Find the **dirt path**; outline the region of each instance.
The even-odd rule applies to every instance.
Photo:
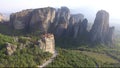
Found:
[[[49,63],[53,62],[54,58],[58,55],[57,51],[55,49],[55,52],[51,58],[41,65],[37,67],[41,68],[46,67]]]

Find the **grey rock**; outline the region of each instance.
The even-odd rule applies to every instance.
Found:
[[[40,30],[42,34],[43,33],[47,33],[48,32],[48,28],[49,28],[51,23],[53,23],[55,16],[56,9],[55,11],[55,9],[50,7],[46,7],[46,8],[35,9],[32,13],[32,16],[30,22],[30,27],[34,30]]]
[[[67,35],[70,36],[74,37],[75,39],[77,37],[80,25],[84,18],[84,15],[80,14],[75,14],[71,15],[69,22],[69,24],[67,30]]]
[[[87,29],[88,21],[89,20],[85,19],[81,22],[78,32],[78,37],[82,40],[87,40],[87,36],[88,32]]]
[[[106,39],[107,42],[106,43],[110,45],[114,44],[114,39],[115,41],[114,36],[115,27],[110,27],[107,35],[107,41]]]
[[[15,45],[9,44],[11,43],[6,43],[6,51],[7,55],[12,55],[16,50],[17,46]]]
[[[29,25],[30,16],[30,12],[31,14],[32,9],[27,9],[29,10],[24,10],[16,13],[12,13],[10,16],[10,25],[15,29],[22,29],[27,28],[25,27]]]
[[[103,10],[101,10],[97,12],[95,20],[91,30],[90,31],[90,41],[94,43],[106,43],[107,40],[108,42],[108,37],[107,37],[109,32],[110,32],[112,33],[110,28],[110,31],[109,30],[109,13]],[[112,34],[111,33],[111,35],[112,35]]]
[[[58,9],[56,16],[56,19],[54,20],[56,20],[54,24],[56,29],[55,31],[55,35],[58,37],[59,37],[63,35],[64,35],[65,32],[68,26],[70,17],[70,10],[66,7],[61,7],[61,9]]]

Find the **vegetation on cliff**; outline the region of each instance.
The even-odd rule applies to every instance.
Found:
[[[22,37],[17,38],[21,40],[22,41],[18,42],[14,42],[14,37],[12,37],[0,34],[0,67],[35,67],[41,64],[47,60],[53,55],[48,52],[43,52],[38,46],[34,44],[28,45],[25,46],[27,47],[20,49],[19,47],[21,43],[20,42],[21,42],[25,43],[26,41],[26,39]],[[6,48],[5,44],[7,42],[15,44],[18,44],[16,46],[18,47],[14,53],[10,56],[6,54]]]

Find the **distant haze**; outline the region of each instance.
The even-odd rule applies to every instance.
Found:
[[[3,13],[10,13],[20,11],[24,9],[29,9],[33,8],[31,9],[45,7],[51,6],[50,7],[60,8],[62,6],[66,6],[72,11],[70,12],[74,14],[76,13],[80,13],[84,14],[85,18],[86,18],[91,22],[93,22],[96,14],[98,10],[102,10],[101,9],[108,11],[106,12],[109,12],[110,16],[110,23],[118,23],[119,25],[120,21],[119,23],[120,19],[120,7],[119,9],[120,4],[119,0],[1,0],[0,3],[0,12]]]

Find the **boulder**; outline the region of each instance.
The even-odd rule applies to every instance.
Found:
[[[16,50],[17,46],[15,45],[9,44],[11,43],[6,43],[6,51],[7,55],[12,55]]]

